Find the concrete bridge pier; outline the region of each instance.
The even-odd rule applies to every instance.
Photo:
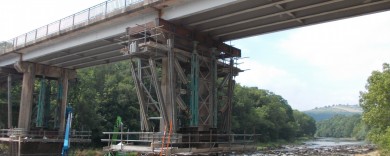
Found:
[[[65,126],[65,114],[67,101],[68,85],[68,80],[76,77],[76,72],[73,70],[57,67],[34,63],[19,61],[14,64],[15,72],[17,74],[22,74],[22,83],[20,105],[18,123],[16,128],[9,127],[8,132],[4,132],[0,137],[0,142],[7,142],[9,146],[9,155],[25,154],[44,155],[58,155],[61,151]],[[58,130],[55,125],[53,128],[49,127],[32,126],[32,119],[34,119],[33,112],[34,98],[33,96],[36,77],[53,80],[57,80],[58,84],[58,96],[57,102],[60,109],[58,120],[59,118]],[[10,88],[10,82],[8,82],[8,88]],[[42,111],[51,111],[42,109]],[[43,97],[47,99],[51,97]],[[88,138],[86,141],[89,142]],[[80,141],[85,141],[81,139]]]
[[[68,84],[68,80],[76,77],[76,72],[73,70],[51,66],[41,64],[26,62],[21,61],[14,64],[15,69],[19,72],[23,74],[23,80],[22,85],[20,106],[18,123],[18,127],[27,131],[31,129],[32,108],[33,102],[33,97],[35,77],[38,76],[57,79],[59,84],[61,93],[61,97],[58,102],[60,105],[60,112],[59,121],[60,119],[59,128],[59,132],[63,132],[65,125],[65,112],[67,101]]]
[[[33,91],[35,76],[35,64],[26,64],[19,63],[15,64],[15,69],[16,67],[17,71],[23,73],[23,78],[21,94],[20,106],[18,122],[18,128],[22,128],[26,130],[30,130],[31,113],[32,109]]]

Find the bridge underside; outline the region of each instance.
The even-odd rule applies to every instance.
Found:
[[[199,32],[206,33],[218,40],[225,41],[233,40],[268,33],[289,29],[316,24],[372,13],[388,10],[390,9],[390,0],[279,0],[257,1],[244,0],[228,5],[189,16],[171,20],[171,22],[184,25]]]
[[[71,69],[77,69],[124,60],[126,58],[119,54],[118,51],[126,45],[122,43],[127,39],[121,38],[124,34],[123,29],[130,26],[143,25],[157,18],[161,18],[199,33],[205,34],[214,40],[223,42],[247,37],[326,22],[351,17],[358,16],[383,11],[390,9],[390,0],[312,0],[308,1],[298,0],[280,0],[258,1],[226,0],[204,1],[192,1],[176,0],[162,1],[154,0],[154,3],[148,3],[144,5],[143,9],[137,9],[137,12],[128,11],[127,9],[114,16],[110,16],[100,19],[105,22],[98,21],[94,16],[92,21],[88,21],[75,29],[62,29],[56,34],[37,39],[37,42],[31,41],[24,44],[19,41],[18,44],[13,45],[15,41],[9,42],[10,46],[3,55],[0,49],[0,66],[6,66],[11,67],[14,62],[20,59],[31,62]],[[140,12],[142,16],[136,13]]]

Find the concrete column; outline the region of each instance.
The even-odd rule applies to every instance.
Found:
[[[167,108],[170,110],[167,114],[172,117],[167,121],[170,122],[172,122],[172,127],[173,132],[176,132],[177,128],[177,116],[176,97],[176,72],[174,66],[175,58],[175,54],[173,50],[174,46],[174,40],[172,36],[171,38],[167,40],[167,44],[169,49],[168,54],[168,79],[169,97],[168,99],[170,108]],[[170,123],[168,123],[167,126],[168,128],[170,124]]]
[[[35,77],[35,64],[25,64],[24,66],[15,64],[15,68],[20,72],[23,72],[23,78],[21,96],[20,106],[18,124],[18,128],[23,128],[27,130],[31,129],[30,128],[31,114],[32,110],[33,90],[34,83]]]
[[[164,102],[165,105],[164,105],[168,119],[168,122],[172,119],[172,107],[170,102],[169,93],[169,88],[168,71],[168,58],[163,58],[162,61],[162,69],[161,82],[161,86],[162,94]],[[166,125],[168,128],[169,124],[169,123],[165,123],[164,120],[160,120],[160,132],[163,132]]]
[[[11,95],[11,83],[12,77],[11,79],[11,74],[9,74],[8,77],[8,88],[7,86],[8,90],[8,128],[11,129],[12,127],[12,110]]]
[[[67,101],[68,83],[68,79],[76,78],[76,71],[72,70],[56,67],[40,64],[20,61],[14,64],[15,69],[19,72],[23,73],[23,79],[21,99],[18,127],[20,128],[24,128],[29,131],[30,127],[31,115],[32,107],[32,103],[33,91],[34,81],[35,75],[47,76],[48,77],[57,78],[61,81],[63,86],[62,89],[62,100],[60,104],[61,105],[60,122],[60,131],[63,131],[65,126],[65,114]]]
[[[61,81],[62,85],[62,99],[60,107],[60,119],[59,132],[63,132],[65,129],[65,117],[67,101],[68,83],[68,79],[69,73],[65,70],[64,70],[62,75],[59,81]]]
[[[172,50],[168,52],[170,56],[162,59],[162,68],[161,85],[162,95],[164,100],[165,108],[168,119],[167,121],[170,122],[172,121],[172,129],[174,133],[177,129],[177,115],[176,100],[175,102],[176,96],[176,84],[175,86],[176,79],[176,75],[174,67],[174,55]],[[160,120],[160,131],[163,131],[165,125],[167,128],[168,131],[171,123],[166,123],[162,120]]]

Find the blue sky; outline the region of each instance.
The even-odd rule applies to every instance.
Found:
[[[294,109],[305,110],[328,105],[339,104],[358,104],[359,92],[364,90],[367,78],[373,70],[380,70],[383,62],[390,62],[390,12],[383,12],[374,14],[295,29],[268,34],[233,41],[229,42],[242,50],[244,59],[239,60],[241,69],[249,69],[236,77],[237,82],[243,85],[256,87],[269,90],[284,97]],[[81,1],[77,0],[36,0],[32,1],[18,0],[0,0],[0,17],[2,21],[0,25],[0,40],[7,40],[97,4],[104,1],[100,0]]]

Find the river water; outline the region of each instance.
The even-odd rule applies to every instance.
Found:
[[[348,146],[361,145],[367,145],[368,143],[364,141],[357,141],[352,139],[346,138],[318,138],[316,139],[304,142],[305,146],[309,148],[329,147],[339,146],[343,146],[350,145]]]
[[[344,138],[317,138],[317,139],[306,141],[300,145],[286,145],[279,148],[275,149],[260,151],[254,153],[244,155],[265,156],[298,156],[302,155],[309,156],[313,155],[320,156],[326,156],[330,155],[335,156],[351,156],[357,154],[365,154],[374,150],[375,150],[375,146],[364,141],[357,141],[352,139]]]

